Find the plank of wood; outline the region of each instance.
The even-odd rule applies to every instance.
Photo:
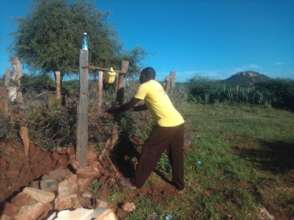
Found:
[[[80,163],[82,167],[86,166],[86,155],[88,143],[88,68],[83,68],[88,65],[88,51],[86,50],[80,50],[80,61],[79,59],[80,65],[80,96],[78,110],[78,114],[77,135],[77,158]]]

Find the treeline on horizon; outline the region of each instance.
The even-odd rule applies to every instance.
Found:
[[[189,86],[189,100],[199,103],[205,104],[222,103],[224,102],[231,103],[258,104],[259,105],[270,106],[278,108],[281,108],[293,111],[294,109],[294,80],[288,79],[269,79],[265,81],[255,83],[251,85],[243,85],[227,83],[226,80],[212,80],[196,78],[191,80],[188,84]]]
[[[255,83],[252,85],[242,85],[229,83],[224,80],[212,80],[201,78],[195,78],[185,83],[176,83],[180,87],[185,88],[184,90],[188,95],[188,100],[194,102],[203,104],[228,103],[236,103],[253,104],[276,107],[277,108],[281,108],[293,111],[294,109],[294,80],[288,79],[269,79],[265,81]],[[45,90],[50,91],[55,91],[55,84],[51,77],[41,74],[43,75],[25,75],[22,81],[22,88],[23,92],[30,92],[40,93]],[[63,82],[63,91],[68,94],[79,89],[79,85],[78,80],[68,80]]]

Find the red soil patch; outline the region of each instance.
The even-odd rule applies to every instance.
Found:
[[[23,187],[28,185],[29,183],[47,173],[56,167],[60,158],[53,154],[49,152],[45,151],[38,147],[33,144],[30,145],[30,153],[29,158],[26,158],[24,154],[24,149],[23,145],[18,142],[13,140],[14,141],[8,141],[0,142],[0,205],[6,200]]]

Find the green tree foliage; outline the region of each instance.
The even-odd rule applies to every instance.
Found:
[[[60,71],[64,74],[74,73],[78,72],[79,51],[83,32],[87,32],[89,36],[91,60],[91,64],[98,64],[104,60],[110,61],[115,59],[119,53],[120,47],[116,37],[112,30],[108,27],[105,20],[106,16],[97,10],[95,6],[86,1],[76,1],[70,4],[67,0],[36,0],[32,12],[27,16],[18,20],[18,28],[15,37],[14,51],[24,62],[32,67],[42,70],[46,72],[51,71]]]

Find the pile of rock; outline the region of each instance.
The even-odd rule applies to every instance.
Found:
[[[86,218],[67,218],[63,216],[92,216],[89,219],[109,220],[116,219],[114,212],[108,207],[107,203],[95,199],[95,198],[91,193],[87,191],[88,187],[94,179],[99,178],[102,169],[98,161],[96,152],[92,149],[89,150],[87,156],[87,167],[80,167],[78,161],[75,160],[74,151],[66,149],[64,153],[69,157],[70,165],[67,167],[61,167],[48,173],[47,175],[42,176],[40,180],[32,182],[30,187],[26,187],[12,199],[4,205],[1,217],[1,220],[31,220],[46,219],[51,214],[49,219],[88,219]],[[73,211],[63,211],[68,209],[77,209]]]

